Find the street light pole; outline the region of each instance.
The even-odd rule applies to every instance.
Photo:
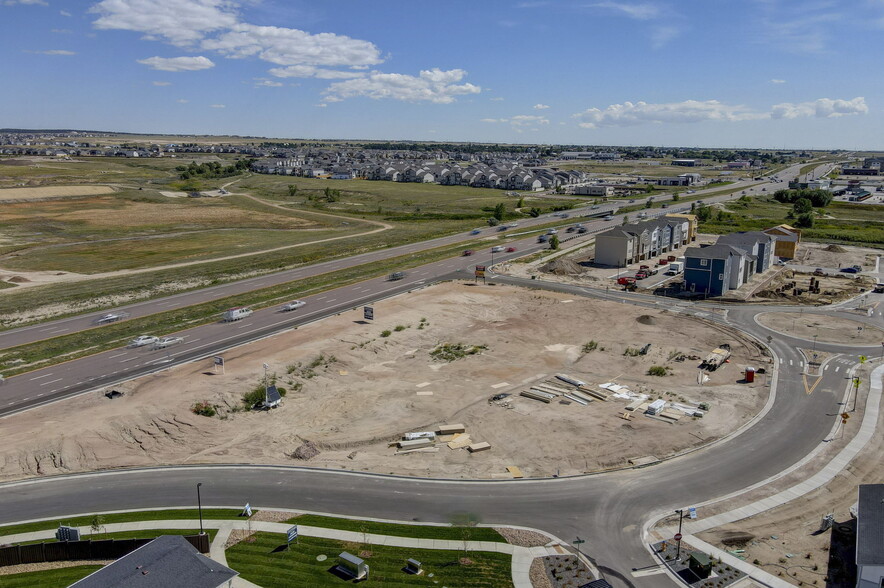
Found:
[[[199,483],[197,483],[198,506],[200,525],[200,535],[204,534],[201,504],[200,487],[202,486],[202,482]]]
[[[680,547],[682,536],[683,511],[683,509],[679,509],[674,512],[679,513],[679,529],[677,535],[676,534],[677,545],[676,562],[680,559]]]

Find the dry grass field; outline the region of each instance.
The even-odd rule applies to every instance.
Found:
[[[77,196],[87,196],[112,193],[114,189],[109,186],[99,185],[82,185],[78,186],[56,186],[13,188],[8,188],[0,189],[0,201],[17,200],[25,200]]]

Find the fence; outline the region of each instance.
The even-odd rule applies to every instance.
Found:
[[[153,538],[121,539],[89,540],[62,542],[53,542],[23,545],[15,545],[7,547],[0,547],[0,566],[60,561],[87,560],[112,560],[120,558],[150,542]],[[200,553],[209,553],[209,534],[184,536]]]

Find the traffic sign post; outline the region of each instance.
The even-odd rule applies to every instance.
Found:
[[[480,278],[482,278],[484,283],[485,282],[485,278],[486,266],[482,265],[476,265],[475,268],[475,277],[476,281]]]
[[[287,532],[287,549],[289,548],[290,544],[293,540],[297,543],[298,535],[298,526],[294,524]]]
[[[213,369],[216,373],[220,369],[221,373],[224,374],[224,360],[222,356],[213,356]]]
[[[683,522],[684,510],[680,509],[675,511],[675,512],[679,514],[679,528],[677,532],[674,537],[677,543],[676,562],[679,561],[680,555],[680,547],[682,536],[682,526]]]
[[[573,540],[573,543],[576,547],[578,555],[578,559],[580,559],[581,555],[581,545],[586,542],[586,541],[582,539],[578,536],[574,542]]]
[[[374,316],[373,311],[373,307],[369,306],[366,306],[363,308],[364,320],[373,320]]]

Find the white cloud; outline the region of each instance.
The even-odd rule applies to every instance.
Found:
[[[31,51],[32,53],[36,53],[46,55],[68,56],[72,56],[77,54],[76,52],[65,50],[45,50],[41,51]]]
[[[263,60],[282,66],[298,65],[331,66],[360,66],[375,65],[382,62],[380,51],[373,43],[331,33],[312,34],[297,29],[269,26],[260,26],[243,23],[239,23],[231,27],[230,31],[220,34],[217,38],[203,40],[202,48],[217,51],[229,57],[238,58],[256,56]]]
[[[610,1],[605,1],[588,5],[589,7],[598,8],[614,11],[633,19],[642,20],[648,20],[656,18],[661,13],[658,7],[649,3],[642,3],[636,4],[624,2]]]
[[[785,81],[787,80],[774,78],[770,80],[770,83],[777,84],[783,84],[787,82]]]
[[[284,85],[283,83],[263,78],[255,78],[255,87],[280,87]]]
[[[271,68],[269,71],[270,74],[280,78],[299,77],[305,78],[314,77],[322,79],[347,79],[365,76],[365,72],[349,71],[342,71],[319,68],[309,65],[294,65],[280,68]]]
[[[550,108],[548,105],[544,105],[544,104],[539,103],[535,105],[534,104],[533,109],[538,110],[544,110]]]
[[[792,119],[802,117],[831,118],[861,114],[867,114],[869,110],[863,97],[857,97],[851,100],[822,98],[814,101],[799,103],[782,103],[773,106],[770,116],[775,119]]]
[[[487,123],[491,123],[506,122],[506,119],[485,118],[484,118],[479,121],[482,122]]]
[[[445,71],[435,68],[431,70],[422,70],[418,76],[390,73],[373,72],[364,77],[331,84],[324,92],[326,102],[359,96],[363,96],[375,99],[388,98],[406,101],[428,101],[436,103],[452,103],[457,95],[476,94],[482,91],[480,87],[469,83],[459,84],[454,83],[461,81],[467,72],[458,68]]]
[[[314,105],[318,108],[326,108],[327,106],[327,104],[325,103],[321,103]]]
[[[661,26],[654,28],[651,35],[652,47],[655,49],[660,49],[671,41],[678,37],[681,33],[683,29],[673,26]]]
[[[185,99],[178,99],[176,102],[180,104],[185,104],[189,102],[189,100]]]
[[[212,104],[211,103],[210,108],[221,109],[226,108],[226,105],[222,104]]]
[[[50,30],[52,31],[51,32],[55,34],[72,34],[73,32],[72,30],[68,29],[60,29],[54,28]]]
[[[157,86],[170,86],[172,82],[164,81],[154,81],[153,80],[152,85]]]
[[[636,103],[628,102],[610,105],[603,110],[592,108],[573,116],[579,120],[579,126],[586,128],[609,126],[629,126],[650,123],[687,123],[713,120],[724,121],[736,121],[763,118],[767,115],[753,112],[745,107],[728,105],[715,100],[700,101],[689,100],[676,103],[654,104],[641,101]]]
[[[503,97],[493,97],[488,100],[492,101],[496,101],[495,102],[499,101],[503,101],[506,99]]]
[[[44,0],[5,0],[3,3],[4,5],[11,6],[18,4],[25,5],[35,5],[48,6],[48,3]]]
[[[163,38],[176,45],[183,46],[202,40],[207,33],[233,27],[237,22],[237,16],[234,10],[234,3],[228,0],[101,0],[88,11],[100,15],[93,25],[99,29],[117,29],[134,31],[144,33],[148,39],[154,40]]]
[[[193,56],[166,58],[156,56],[138,61],[136,62],[146,65],[155,70],[174,72],[189,71],[197,71],[212,68],[215,64],[209,59],[203,56]]]
[[[509,119],[510,124],[516,127],[523,127],[531,125],[543,124],[549,124],[550,121],[546,118],[542,116],[530,115],[516,115]]]
[[[64,10],[60,10],[59,13],[61,16],[70,17],[73,15],[69,12]]]

